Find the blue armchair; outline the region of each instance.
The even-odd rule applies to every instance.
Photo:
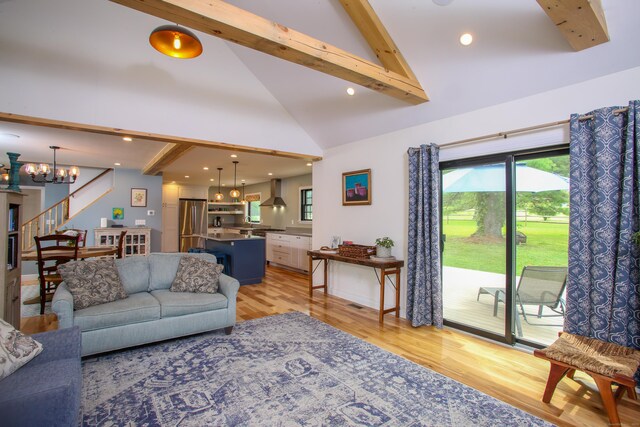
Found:
[[[17,371],[0,381],[0,413],[2,417],[0,423],[4,426],[77,426],[79,413],[82,383],[81,360],[81,335],[78,327],[35,334],[32,337],[43,345],[43,351]]]

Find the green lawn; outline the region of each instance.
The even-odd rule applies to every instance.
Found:
[[[504,274],[505,270],[505,242],[475,242],[469,238],[477,228],[474,220],[450,220],[443,224],[443,233],[447,235],[443,255],[443,265]],[[567,249],[568,245],[568,224],[533,222],[529,221],[525,227],[523,223],[518,222],[518,230],[527,236],[527,244],[518,245],[516,250],[517,274],[527,265],[566,266],[568,261]]]

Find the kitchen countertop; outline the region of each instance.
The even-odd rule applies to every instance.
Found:
[[[250,235],[246,235],[235,233],[211,233],[206,236],[207,239],[221,242],[232,241],[244,240],[251,239],[264,239],[264,237],[254,236]]]
[[[312,233],[311,232],[301,231],[273,231],[265,230],[265,233],[270,233],[288,235],[297,236],[308,237],[312,237]]]

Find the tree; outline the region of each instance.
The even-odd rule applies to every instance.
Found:
[[[480,192],[476,193],[476,206],[474,219],[476,220],[477,228],[472,236],[477,237],[481,237],[502,238],[502,227],[505,221],[504,196],[503,192]]]

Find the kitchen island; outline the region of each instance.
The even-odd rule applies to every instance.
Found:
[[[229,258],[230,276],[238,280],[242,285],[261,283],[265,274],[266,256],[265,249],[265,238],[256,236],[245,235],[234,233],[213,233],[206,236],[206,248],[208,252],[217,252],[226,254]]]

